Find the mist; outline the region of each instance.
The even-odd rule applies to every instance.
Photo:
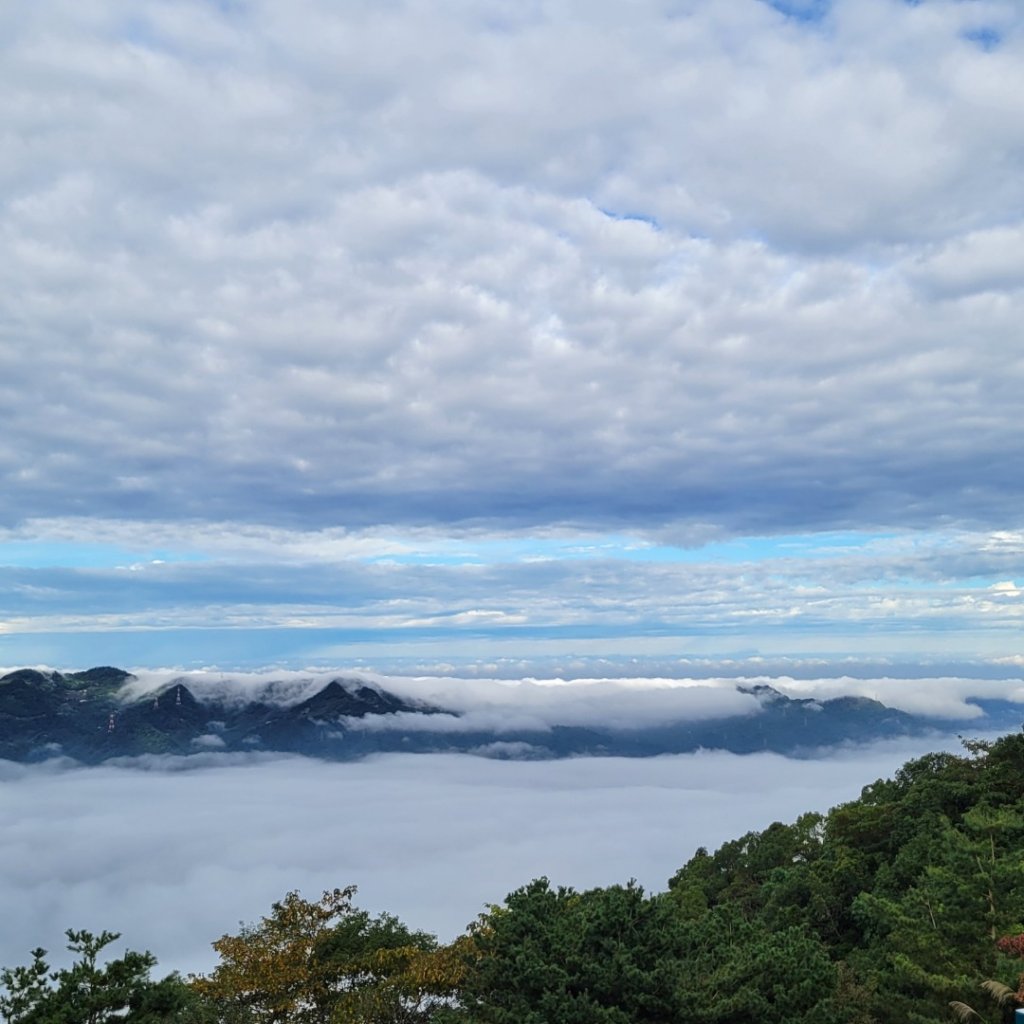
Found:
[[[440,708],[452,714],[425,717],[414,714],[374,716],[346,722],[350,728],[443,731],[492,731],[547,730],[554,726],[641,728],[664,724],[759,714],[762,704],[750,691],[751,687],[768,685],[789,697],[822,700],[845,696],[866,697],[907,713],[941,720],[977,722],[984,729],[986,712],[974,700],[995,699],[1024,705],[1024,686],[1017,680],[948,675],[907,678],[885,676],[855,677],[837,671],[819,678],[798,678],[777,674],[698,678],[659,676],[592,678],[533,677],[512,679],[480,677],[384,674],[359,668],[310,671],[283,670],[242,672],[155,670],[138,668],[121,692],[124,700],[135,700],[175,682],[183,682],[199,700],[236,706],[254,700],[287,706],[309,699],[335,677],[358,679],[412,701]]]
[[[544,762],[501,761],[462,755],[383,755],[357,763],[329,764],[302,758],[205,754],[189,758],[139,758],[87,769],[61,760],[30,767],[0,761],[5,812],[0,844],[1,965],[25,963],[30,949],[43,945],[58,960],[66,927],[121,931],[116,948],[150,949],[162,970],[204,971],[216,963],[210,942],[267,912],[272,902],[294,888],[315,899],[323,889],[355,883],[359,907],[394,913],[410,925],[451,939],[489,905],[538,875],[579,889],[634,879],[657,891],[700,845],[712,848],[745,832],[857,797],[863,785],[890,774],[908,758],[931,749],[957,749],[957,739],[946,737],[837,750],[810,762],[766,754],[742,756],[710,751],[646,759],[584,758]]]

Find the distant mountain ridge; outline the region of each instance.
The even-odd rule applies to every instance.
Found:
[[[547,758],[581,755],[648,756],[707,748],[743,753],[768,750],[792,755],[835,744],[956,730],[958,723],[915,716],[864,697],[841,697],[824,700],[791,698],[766,685],[736,688],[757,698],[761,713],[641,726],[610,722],[589,726],[555,724],[550,728],[481,729],[461,724],[459,712],[395,695],[377,685],[355,677],[336,676],[309,697],[287,705],[254,697],[248,700],[197,697],[182,676],[149,693],[131,696],[127,685],[136,678],[122,669],[105,666],[69,673],[19,669],[0,677],[0,759],[31,763],[60,755],[88,764],[147,754],[187,755],[205,751],[253,751],[284,752],[335,760],[351,760],[376,752],[466,752],[498,757]],[[986,728],[1018,727],[1022,711],[1018,705],[986,700]],[[963,722],[964,729],[977,728],[977,722]]]

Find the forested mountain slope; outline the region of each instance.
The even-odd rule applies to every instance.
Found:
[[[523,725],[532,717],[514,708],[496,708],[484,721],[458,710],[399,696],[370,681],[348,676],[334,677],[300,700],[277,700],[282,687],[270,680],[253,692],[226,680],[219,692],[202,691],[185,675],[150,691],[140,690],[133,675],[119,668],[102,667],[67,673],[23,669],[0,676],[0,759],[26,762],[62,755],[86,763],[145,754],[185,755],[213,751],[287,752],[333,760],[351,760],[376,752],[467,752],[501,757],[546,758],[585,755],[647,756],[715,748],[740,753],[770,751],[800,756],[834,744],[978,728],[975,720],[954,721],[913,715],[868,698],[847,696],[821,700],[789,697],[765,685],[735,686],[743,700],[742,713],[707,715],[693,712],[681,691],[665,703],[663,717],[627,720],[611,705],[605,715],[598,708],[581,724],[578,716]],[[1019,725],[1022,707],[1009,702],[987,701],[983,726],[993,732]]]

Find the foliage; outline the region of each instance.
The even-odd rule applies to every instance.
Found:
[[[546,879],[539,879],[512,894],[477,925],[477,960],[462,989],[470,1019],[488,1024],[628,1024],[647,1021],[724,1022],[747,1017],[771,1024],[839,1021],[832,997],[838,982],[836,969],[819,941],[794,927],[767,934],[750,924],[737,909],[720,909],[697,918],[680,913],[676,900],[665,894],[648,896],[634,883],[579,893],[569,888],[553,889]]]
[[[0,979],[4,992],[0,997],[0,1014],[8,1024],[107,1024],[113,1022],[144,1024],[184,1023],[200,1020],[202,1010],[185,984],[174,974],[159,981],[151,980],[149,974],[156,961],[152,954],[129,951],[102,966],[98,964],[99,954],[120,936],[107,930],[95,935],[87,931],[67,930],[68,948],[79,957],[71,967],[51,973],[45,958],[47,952],[40,948],[33,950],[30,965],[0,970]]]
[[[848,1014],[861,1014],[865,1020],[899,1024],[948,1019],[948,1005],[990,978],[1007,985],[1010,948],[996,946],[997,935],[1019,932],[1024,910],[1024,735],[1011,735],[993,743],[966,743],[968,756],[935,753],[909,762],[892,778],[864,788],[860,799],[836,808],[817,821],[806,815],[792,826],[777,824],[724,845],[713,856],[701,850],[669,883],[683,915],[695,919],[725,912],[773,936],[791,928],[816,941],[838,970],[834,997]]]
[[[474,935],[477,958],[464,983],[463,996],[472,1019],[497,1024],[589,1021],[622,1024],[631,1021],[663,1020],[671,1015],[674,997],[672,970],[663,968],[673,963],[669,938],[655,923],[660,909],[633,883],[580,893],[568,888],[552,889],[547,879],[539,879],[509,895],[502,908],[494,908],[476,925]]]
[[[288,893],[258,924],[244,927],[237,935],[226,935],[212,944],[222,960],[209,976],[193,978],[196,991],[209,1000],[223,1020],[278,1024],[320,1024],[353,1021],[381,1024],[426,1021],[450,1008],[463,972],[463,959],[424,932],[413,932],[391,915],[371,916],[353,906],[354,886],[325,892],[318,902],[303,900],[297,892]]]

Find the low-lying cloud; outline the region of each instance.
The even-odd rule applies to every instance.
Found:
[[[125,699],[137,699],[173,682],[182,681],[200,700],[236,705],[255,700],[286,706],[295,705],[317,693],[334,678],[360,681],[445,713],[426,716],[410,712],[344,720],[347,727],[368,730],[395,729],[438,732],[547,730],[555,726],[596,726],[627,730],[659,725],[759,714],[763,705],[752,689],[769,686],[791,698],[824,700],[847,696],[866,697],[910,714],[948,720],[976,720],[983,725],[985,713],[976,700],[1001,700],[1024,705],[1024,684],[1017,680],[953,677],[894,678],[890,677],[859,678],[840,674],[816,679],[766,675],[694,679],[663,677],[508,679],[447,676],[396,676],[355,670],[328,672],[271,671],[248,673],[140,671],[121,691]]]
[[[953,677],[902,679],[897,678],[861,679],[841,678],[812,680],[774,679],[771,683],[782,692],[793,697],[813,696],[822,699],[840,696],[861,696],[880,701],[889,706],[914,714],[943,719],[984,719],[984,710],[970,698],[1008,701],[1024,706],[1024,686],[1019,681],[966,679]]]
[[[504,893],[540,874],[581,888],[635,879],[657,890],[700,844],[711,848],[732,837],[858,796],[861,786],[890,773],[909,756],[937,747],[934,739],[843,750],[809,763],[768,754],[743,756],[712,752],[649,759],[583,758],[555,762],[513,761],[456,755],[386,755],[351,764],[328,764],[290,757],[201,754],[191,758],[149,758],[85,769],[58,762],[31,767],[0,763],[5,825],[0,832],[0,899],[5,923],[0,932],[0,964],[23,963],[34,945],[59,951],[68,926],[122,931],[121,945],[153,950],[164,969],[205,970],[215,963],[209,942],[268,911],[271,902],[293,888],[313,897],[325,888],[356,883],[361,906],[396,913],[410,924],[451,938]]]

